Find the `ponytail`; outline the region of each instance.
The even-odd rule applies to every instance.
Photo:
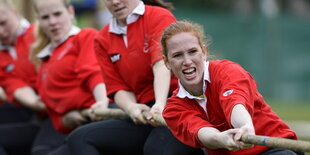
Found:
[[[38,20],[35,24],[35,41],[32,46],[31,49],[30,55],[30,59],[34,64],[35,65],[37,70],[38,70],[41,63],[41,59],[37,57],[37,54],[42,51],[42,49],[46,46],[47,46],[50,41],[50,40],[43,31],[41,27],[39,25]]]
[[[150,5],[157,6],[170,10],[171,12],[174,8],[173,4],[170,2],[165,2],[162,0],[142,0],[145,4]]]

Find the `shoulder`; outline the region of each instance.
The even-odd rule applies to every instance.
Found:
[[[96,35],[95,40],[102,40],[100,41],[106,40],[110,40],[107,38],[110,38],[110,35],[109,30],[110,24],[107,24],[107,25],[100,29],[98,33],[98,35]]]
[[[79,33],[74,36],[75,40],[79,42],[79,43],[83,43],[83,44],[87,41],[93,41],[95,36],[97,35],[98,31],[96,29],[92,28],[85,28],[81,29]]]
[[[209,68],[209,70],[211,82],[221,82],[228,81],[232,79],[234,79],[247,78],[245,79],[252,78],[252,77],[249,72],[246,71],[240,64],[227,60],[216,60],[214,61],[210,61]]]
[[[172,96],[168,98],[166,106],[167,109],[171,108],[180,107],[188,107],[194,104],[189,104],[193,101],[191,99],[185,98],[181,98],[177,96],[178,93],[180,88],[178,87],[175,91],[174,89]]]
[[[81,29],[81,30],[78,35],[82,36],[89,35],[95,35],[99,32],[95,29],[93,28],[85,28]]]
[[[26,33],[30,33],[33,34],[35,30],[35,26],[36,25],[32,24],[27,28]]]
[[[146,5],[145,9],[146,8],[145,14],[149,16],[166,16],[168,17],[175,18],[173,14],[168,10],[164,8],[156,6],[154,6]]]
[[[22,35],[18,36],[21,38],[27,38],[25,39],[33,41],[35,36],[34,31],[35,31],[35,27],[32,23],[25,31]]]
[[[233,62],[229,60],[211,60],[209,65],[209,71],[212,72],[230,72],[236,70],[241,70],[245,71],[240,65],[240,64]]]
[[[110,24],[108,24],[106,25],[99,30],[99,34],[105,34],[109,33]]]

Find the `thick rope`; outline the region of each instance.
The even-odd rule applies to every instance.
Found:
[[[268,137],[264,136],[252,135],[245,135],[247,134],[243,135],[242,134],[241,141],[248,144],[261,145],[267,146],[273,148],[279,148],[293,150],[293,151],[310,152],[310,142],[306,141],[289,139],[283,138]],[[105,118],[127,118],[129,117],[123,110],[119,109],[107,109],[103,110],[95,110],[94,113],[99,116],[103,116]],[[153,115],[154,120],[158,123],[164,126],[168,126],[167,125],[165,121],[161,115],[155,114],[157,115]],[[90,112],[89,109],[81,110],[81,114],[85,117],[87,117],[89,112]],[[147,112],[143,112],[143,116],[146,117],[149,115]]]

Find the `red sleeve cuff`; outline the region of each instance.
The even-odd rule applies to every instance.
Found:
[[[55,129],[57,131],[64,134],[68,134],[74,129],[65,128],[62,123],[62,116],[51,111],[48,111],[49,116],[52,122],[53,126]]]
[[[15,102],[14,97],[14,92],[18,89],[23,87],[28,86],[28,84],[22,81],[15,81],[7,87],[5,89],[8,100],[8,101],[13,102]]]
[[[92,75],[88,80],[88,84],[87,82],[88,88],[92,91],[93,91],[96,85],[100,83],[103,83],[103,79],[101,74],[96,74]]]

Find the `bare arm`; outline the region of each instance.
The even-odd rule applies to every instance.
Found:
[[[89,116],[91,120],[96,121],[104,119],[103,117],[98,117],[98,116],[94,114],[94,110],[97,109],[106,109],[108,108],[109,100],[107,96],[106,87],[104,83],[100,83],[96,85],[93,91],[93,95],[96,101],[91,107],[89,112]]]
[[[128,113],[132,120],[137,124],[145,124],[147,123],[142,114],[143,111],[147,111],[151,109],[146,105],[137,103],[136,97],[135,96],[133,92],[122,90],[121,90],[115,93],[114,100],[117,105],[127,113]]]
[[[13,93],[15,99],[24,106],[32,109],[38,111],[45,111],[45,105],[41,100],[40,98],[36,93],[31,87],[25,86],[27,87],[17,88],[19,89],[15,90],[14,95]]]
[[[91,107],[88,116],[92,121],[97,121],[103,119],[102,117],[99,117],[94,114],[93,111],[95,109],[103,108],[104,109],[108,108],[108,103],[109,101],[106,92],[105,84],[101,83],[98,83],[94,88],[92,93],[96,101]],[[62,118],[62,122],[65,128],[75,128],[87,121],[87,119],[83,117],[79,110],[78,109],[76,110],[72,110],[65,114]]]
[[[103,107],[107,108],[108,106],[109,99],[108,99],[106,91],[106,87],[104,83],[100,83],[96,85],[93,91],[93,94],[96,101],[96,103],[98,103],[102,104]]]
[[[234,128],[239,128],[246,127],[250,129],[253,134],[255,132],[254,127],[252,121],[252,119],[250,115],[246,109],[242,104],[238,104],[236,105],[235,105],[232,111],[231,118],[231,123]]]
[[[161,61],[156,62],[153,67],[154,81],[153,85],[154,85],[155,100],[155,104],[152,107],[150,113],[153,114],[162,114],[162,112],[166,103],[169,91],[170,86],[171,74],[169,70],[166,67],[163,60],[159,60]],[[158,126],[159,124],[153,119],[152,115],[150,115],[146,118],[148,122],[149,123],[154,126]]]
[[[2,101],[6,101],[7,99],[5,92],[1,86],[0,89],[0,100]]]
[[[155,102],[156,100],[155,105],[159,105],[163,108],[166,104],[167,99],[169,91],[170,86],[171,74],[169,70],[166,67],[163,60],[159,60],[161,61],[156,62],[153,67],[154,81],[154,82]],[[159,113],[161,113],[163,109],[160,109]]]
[[[253,147],[253,145],[245,144],[241,142],[241,136],[244,134],[255,135],[255,131],[251,116],[250,115],[246,108],[241,104],[236,104],[238,105],[235,105],[232,111],[231,118],[231,123],[234,128],[238,128],[239,129],[234,138],[236,142],[240,145],[240,148],[244,148],[244,149]]]
[[[236,151],[240,149],[245,149],[250,148],[253,146],[251,145],[242,143],[240,140],[242,134],[250,134],[254,135],[256,133],[255,132],[251,117],[247,110],[246,109],[242,104],[237,104],[233,109],[232,111],[231,120],[232,125],[235,129],[231,129],[221,132],[215,128],[209,127],[205,127],[201,128],[198,132],[198,137],[199,139],[207,148],[212,149],[224,148],[229,150],[232,151]]]
[[[198,132],[198,137],[200,141],[201,141],[203,145],[210,149],[216,149],[223,148],[227,149],[231,151],[237,151],[239,148],[238,144],[235,142],[233,138],[237,131],[237,129],[230,129],[223,132],[221,132],[215,128],[211,127],[202,127]]]

